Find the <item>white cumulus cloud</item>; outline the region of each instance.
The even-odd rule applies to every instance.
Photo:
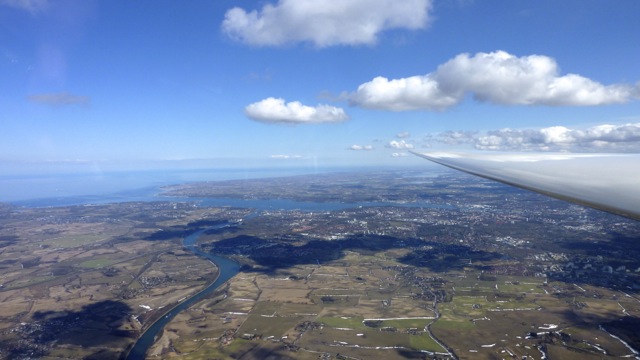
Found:
[[[412,135],[409,132],[405,131],[403,132],[401,132],[395,135],[397,136],[395,137],[403,139],[405,138],[408,138]]]
[[[414,147],[414,145],[410,143],[408,143],[404,140],[398,140],[400,141],[393,140],[389,142],[387,146],[394,149],[413,149]]]
[[[393,157],[405,157],[409,155],[406,153],[401,153],[395,152],[390,155]]]
[[[584,129],[572,129],[562,126],[556,126],[539,129],[503,129],[490,131],[483,133],[468,133],[458,138],[459,143],[468,143],[481,150],[512,151],[557,151],[580,152],[640,152],[640,123],[617,125],[607,124],[599,125]],[[450,143],[450,132],[446,132],[435,137],[439,142]]]
[[[286,103],[284,99],[271,97],[252,104],[245,107],[245,114],[250,118],[257,121],[268,123],[300,124],[305,123],[323,123],[340,122],[348,120],[349,118],[345,111],[341,108],[325,105],[319,105],[315,107],[304,105],[297,101],[290,102]]]
[[[369,145],[359,145],[355,144],[350,147],[349,146],[349,150],[353,150],[358,151],[362,150],[369,151],[374,149],[373,146]]]
[[[227,11],[221,29],[231,38],[254,46],[279,46],[292,43],[309,42],[318,47],[324,47],[336,45],[349,45],[372,44],[376,42],[380,32],[389,29],[421,29],[427,26],[431,7],[431,0],[343,0],[337,1],[315,0],[279,0],[275,5],[268,3],[259,10],[247,11],[237,6]]]
[[[558,66],[554,59],[543,55],[534,55],[519,57],[503,51],[490,52],[492,53],[461,54],[441,65],[432,73],[391,80],[383,77],[377,77],[370,81],[360,85],[355,93],[347,95],[352,104],[366,108],[396,111],[413,110],[442,110],[457,104],[463,100],[466,94],[472,94],[476,100],[505,105],[589,106],[624,103],[640,96],[640,85],[619,84],[605,85],[576,74],[560,75]]]
[[[376,77],[371,81],[360,85],[355,93],[350,95],[349,99],[352,104],[367,108],[383,110],[400,111],[425,109],[428,110],[441,110],[454,105],[458,103],[461,99],[455,96],[452,96],[441,91],[438,83],[426,75],[390,80],[384,77]]]
[[[445,144],[452,145],[463,144],[471,142],[474,138],[478,132],[470,131],[446,131],[437,135],[437,141]],[[434,140],[430,136],[428,140]]]

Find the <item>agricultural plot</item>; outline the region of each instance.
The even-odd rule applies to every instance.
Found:
[[[197,358],[195,354],[222,352],[226,354],[233,353],[234,344],[241,339],[243,349],[275,343],[280,344],[271,350],[277,353],[285,348],[296,349],[295,356],[292,352],[285,353],[296,358],[300,355],[329,351],[356,357],[365,354],[376,357],[389,355],[393,358],[401,358],[401,353],[445,352],[425,331],[425,326],[435,318],[430,301],[414,298],[411,286],[399,286],[398,271],[380,268],[374,271],[364,271],[360,263],[351,262],[347,268],[329,263],[310,269],[305,278],[281,274],[240,274],[230,281],[226,298],[219,302],[203,301],[193,308],[206,309],[205,313],[216,313],[219,317],[227,314],[229,323],[239,323],[229,318],[235,318],[242,323],[233,329],[218,327],[219,321],[209,317],[198,325],[176,317],[169,328],[178,329],[179,339],[171,342],[183,342],[182,338],[195,339],[194,334],[202,335],[210,333],[212,326],[219,330],[215,341],[198,341],[198,349],[186,358]],[[378,262],[374,257],[361,257],[359,261]],[[232,342],[228,343],[223,338],[231,331]],[[301,273],[303,269],[292,268],[287,273]],[[166,346],[163,353],[170,354],[169,350]]]
[[[257,215],[229,228],[209,230],[200,240],[203,251],[214,250],[217,242],[222,255],[240,261],[242,271],[217,290],[171,319],[150,351],[149,357],[187,359],[236,358],[330,359],[339,357],[400,359],[437,357],[467,359],[526,358],[608,358],[633,356],[633,351],[624,344],[640,344],[637,333],[640,301],[634,289],[636,276],[633,254],[626,257],[623,264],[614,263],[601,251],[621,243],[614,256],[622,258],[634,237],[602,242],[605,232],[590,233],[588,242],[574,230],[564,232],[558,211],[536,210],[539,217],[552,216],[543,222],[545,231],[534,245],[497,243],[494,234],[532,229],[534,225],[499,207],[482,207],[486,213],[457,208],[448,213],[415,207],[360,208],[310,214],[298,211],[275,211]],[[217,267],[182,247],[181,237],[223,219],[240,219],[251,210],[202,209],[183,203],[130,204],[29,210],[0,219],[0,309],[1,357],[118,358],[152,322],[214,280]],[[568,211],[567,222],[585,223],[587,217]],[[466,180],[459,182],[455,196],[463,196]],[[611,233],[622,231],[618,221],[610,222]],[[91,339],[77,340],[89,334]]]
[[[630,351],[621,341],[598,329],[598,324],[604,318],[614,319],[623,315],[624,311],[637,312],[638,301],[630,296],[621,297],[613,292],[599,289],[598,298],[594,298],[594,289],[588,287],[574,291],[575,286],[568,288],[566,295],[557,284],[546,285],[528,279],[529,284],[523,284],[527,279],[513,277],[514,280],[496,279],[497,289],[491,292],[491,282],[486,281],[479,283],[464,279],[452,282],[457,294],[473,293],[473,296],[454,295],[452,301],[438,304],[441,316],[431,327],[435,336],[444,342],[462,359],[490,359],[497,355],[518,357],[531,356],[535,358],[542,356],[539,344],[546,343],[547,355],[570,359],[584,358],[605,358],[630,355]],[[556,288],[555,293],[527,292],[522,288],[532,286],[536,289]],[[572,326],[578,317],[584,326]],[[470,289],[460,293],[459,289]],[[462,331],[466,336],[460,337]]]
[[[22,209],[2,219],[1,235],[9,240],[0,252],[0,320],[0,358],[18,358],[26,356],[61,358],[87,358],[106,359],[117,358],[134,342],[140,331],[173,304],[177,303],[200,289],[214,277],[216,269],[211,263],[181,249],[179,242],[150,240],[149,235],[158,232],[163,226],[147,220],[146,214],[153,211],[157,219],[172,218],[184,224],[200,218],[200,214],[211,212],[164,203],[134,203],[93,206],[34,209]]]

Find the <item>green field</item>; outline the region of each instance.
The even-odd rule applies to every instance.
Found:
[[[394,327],[398,329],[417,329],[422,330],[429,322],[434,321],[431,319],[402,319],[398,320],[383,320],[381,327]]]
[[[106,258],[97,258],[99,259],[95,259],[84,261],[78,264],[80,267],[85,268],[93,269],[102,268],[111,265],[119,260],[110,259]]]
[[[345,328],[358,329],[362,329],[366,327],[363,323],[363,317],[322,317],[317,319],[317,321],[323,323],[328,326],[335,328]]]
[[[438,344],[427,334],[423,334],[418,336],[411,335],[409,338],[410,340],[410,344],[412,348],[420,350],[424,350],[432,352],[444,352],[445,350]]]
[[[244,334],[252,334],[261,335],[264,337],[272,336],[276,337],[280,337],[288,330],[294,327],[301,322],[305,321],[305,317],[267,317],[259,315],[250,315],[238,330],[237,333],[241,335]]]
[[[80,234],[76,235],[69,235],[55,238],[47,240],[46,243],[52,247],[61,248],[72,248],[95,243],[109,238],[109,235],[105,234]]]

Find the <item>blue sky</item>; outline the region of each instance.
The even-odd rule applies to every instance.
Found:
[[[633,0],[607,1],[578,0],[568,1],[345,0],[190,1],[0,0],[0,160],[4,173],[48,170],[208,167],[384,165],[420,164],[423,160],[407,154],[408,150],[615,152],[640,152],[640,2]]]

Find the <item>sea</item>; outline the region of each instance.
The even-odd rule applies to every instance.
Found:
[[[159,201],[167,199],[159,195],[162,186],[197,182],[263,178],[300,175],[338,171],[332,168],[310,170],[306,168],[278,168],[274,169],[219,169],[123,171],[84,173],[47,174],[37,175],[10,175],[0,176],[0,202],[13,204],[18,206],[35,207],[60,206],[131,201]]]
[[[300,175],[319,174],[335,172],[371,171],[371,168],[342,168],[301,168],[235,169],[157,170],[61,174],[0,176],[0,202],[22,207],[49,207],[141,201],[186,201],[195,202],[203,206],[225,206],[251,208],[261,210],[296,209],[306,211],[326,211],[337,210],[355,206],[386,206],[395,204],[382,202],[353,204],[320,202],[322,203],[300,202],[286,199],[248,200],[225,198],[189,198],[161,196],[163,186],[196,182],[266,178]],[[434,206],[434,204],[416,204],[404,204],[404,206]]]

